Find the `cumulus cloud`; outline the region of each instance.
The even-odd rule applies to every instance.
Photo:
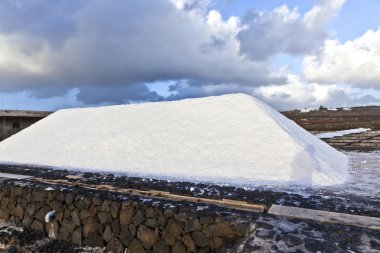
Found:
[[[305,80],[300,79],[300,77],[293,75],[288,75],[288,83],[283,85],[277,85],[263,86],[256,88],[253,94],[280,110],[289,110],[299,108],[309,107],[316,108],[322,105],[330,107],[354,106],[363,105],[371,105],[380,103],[379,99],[373,96],[354,89],[350,86],[333,84],[321,84],[314,82],[310,83]]]
[[[206,85],[199,85],[196,81],[195,83],[187,80],[181,80],[169,87],[174,93],[166,99],[171,100],[200,97],[225,94],[238,93],[245,93],[257,97],[271,105],[277,109],[282,110],[290,110],[299,108],[310,107],[316,108],[322,105],[330,107],[364,105],[371,105],[380,103],[380,100],[373,96],[366,94],[354,89],[350,86],[346,86],[331,84],[308,83],[308,82],[295,75],[287,75],[287,83],[280,85],[276,84],[256,87],[244,86],[233,84],[215,84],[209,83]]]
[[[181,10],[200,11],[206,11],[208,5],[210,4],[211,0],[168,0],[173,4],[177,7],[177,8]]]
[[[173,99],[242,92],[259,96],[272,103],[312,103],[318,100],[316,89],[325,88],[297,84],[292,78],[272,68],[271,56],[281,53],[295,55],[313,52],[322,44],[328,34],[325,29],[326,25],[331,18],[338,13],[345,0],[329,0],[319,1],[307,14],[301,15],[297,9],[290,10],[285,5],[268,12],[261,13],[249,12],[242,21],[237,17],[224,17],[219,11],[210,9],[212,0],[107,0],[79,1],[63,0],[56,3],[49,0],[6,0],[0,2],[0,60],[1,92],[14,92],[27,91],[28,95],[39,98],[60,97],[75,89],[75,97],[82,103],[91,104],[114,103],[124,103],[130,101]],[[170,88],[172,95],[166,98],[151,90],[147,84],[168,81],[176,82]],[[315,93],[311,98],[309,92]]]
[[[327,40],[324,44],[323,49],[317,54],[306,56],[303,62],[303,72],[305,77],[311,81],[317,81],[323,83],[349,83],[358,87],[380,89],[380,28],[376,31],[370,30],[358,38],[341,43],[337,40]]]
[[[299,13],[297,8],[290,10],[285,4],[277,8],[270,12],[249,12],[245,17],[242,22],[245,28],[240,31],[238,35],[240,42],[240,49],[242,54],[246,55],[252,59],[265,59],[278,53],[287,53],[296,55],[300,55],[311,52],[319,48],[327,37],[326,26],[329,21],[338,13],[344,4],[346,0],[322,0],[303,16]]]

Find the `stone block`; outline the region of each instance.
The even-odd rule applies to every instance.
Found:
[[[165,230],[169,233],[176,237],[177,237],[182,233],[184,226],[184,224],[183,223],[179,221],[174,219],[170,219],[168,222]]]
[[[131,244],[130,244],[128,248],[127,253],[146,253],[146,251],[142,245],[142,244],[139,240],[135,239],[136,240],[133,240]]]
[[[171,253],[170,248],[170,246],[165,243],[165,242],[161,240],[162,241],[157,241],[153,247],[153,253]]]
[[[148,249],[152,248],[155,243],[157,240],[157,235],[154,230],[151,229],[143,225],[140,225],[137,232],[137,237],[141,242],[144,248]]]
[[[119,215],[120,207],[120,203],[119,203],[115,201],[114,200],[111,204],[111,212],[112,218],[116,219]]]
[[[58,239],[59,226],[58,222],[52,222],[48,224],[48,229],[47,227],[48,233],[48,237],[52,239]]]
[[[111,224],[112,220],[111,213],[109,212],[102,211],[100,212],[99,212],[97,216],[98,216],[98,220],[99,220],[101,224]]]
[[[104,240],[104,241],[108,242],[112,239],[113,235],[112,233],[111,226],[109,225],[107,225],[104,230],[102,237]]]
[[[196,246],[201,247],[205,247],[209,245],[209,240],[203,232],[199,231],[195,231],[192,233],[192,237]]]
[[[123,225],[127,225],[131,223],[134,215],[134,209],[131,207],[130,207],[126,209],[122,209],[120,212],[119,219],[120,217],[120,223],[123,227]]]
[[[187,249],[180,241],[176,241],[172,248],[172,249],[171,253],[187,253]]]

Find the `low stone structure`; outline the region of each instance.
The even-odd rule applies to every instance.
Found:
[[[198,212],[196,208],[192,208],[187,205],[179,209],[169,204],[154,204],[131,198],[127,196],[117,196],[111,197],[89,191],[79,191],[56,189],[46,186],[37,187],[29,184],[17,184],[11,180],[0,182],[0,219],[8,220],[44,233],[51,238],[69,241],[78,245],[106,247],[108,252],[127,252],[132,253],[157,252],[220,252],[227,243],[235,242],[246,234],[249,224],[240,222],[230,217],[211,213]],[[56,214],[46,223],[45,216],[54,209]]]
[[[369,131],[360,133],[356,133],[342,136],[338,137],[322,139],[327,143],[335,148],[340,150],[353,151],[376,151],[380,150],[380,131],[378,130],[376,131]]]

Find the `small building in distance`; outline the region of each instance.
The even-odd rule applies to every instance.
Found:
[[[36,111],[14,110],[0,110],[0,141],[1,141],[20,131],[25,128],[29,127],[29,126],[51,114],[53,112],[43,111]]]

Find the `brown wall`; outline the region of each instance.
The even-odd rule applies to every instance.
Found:
[[[3,181],[0,185],[0,219],[9,220],[22,225],[44,233],[51,238],[70,241],[75,244],[89,246],[106,246],[108,252],[127,252],[131,253],[158,252],[176,252],[180,253],[193,252],[220,252],[227,242],[234,242],[243,237],[250,226],[237,221],[233,218],[219,215],[212,213],[206,214],[193,209],[179,211],[163,205],[159,206],[136,200],[126,200],[127,196],[117,199],[103,199],[94,193],[88,192],[84,194],[73,191],[56,190],[24,185],[15,185],[11,182]],[[55,218],[49,222],[45,222],[45,215],[52,210],[56,211]]]
[[[43,118],[27,117],[0,117],[0,141],[7,138],[16,133],[26,128]],[[17,123],[16,122],[20,124],[20,128],[15,128],[13,127],[13,123]]]

